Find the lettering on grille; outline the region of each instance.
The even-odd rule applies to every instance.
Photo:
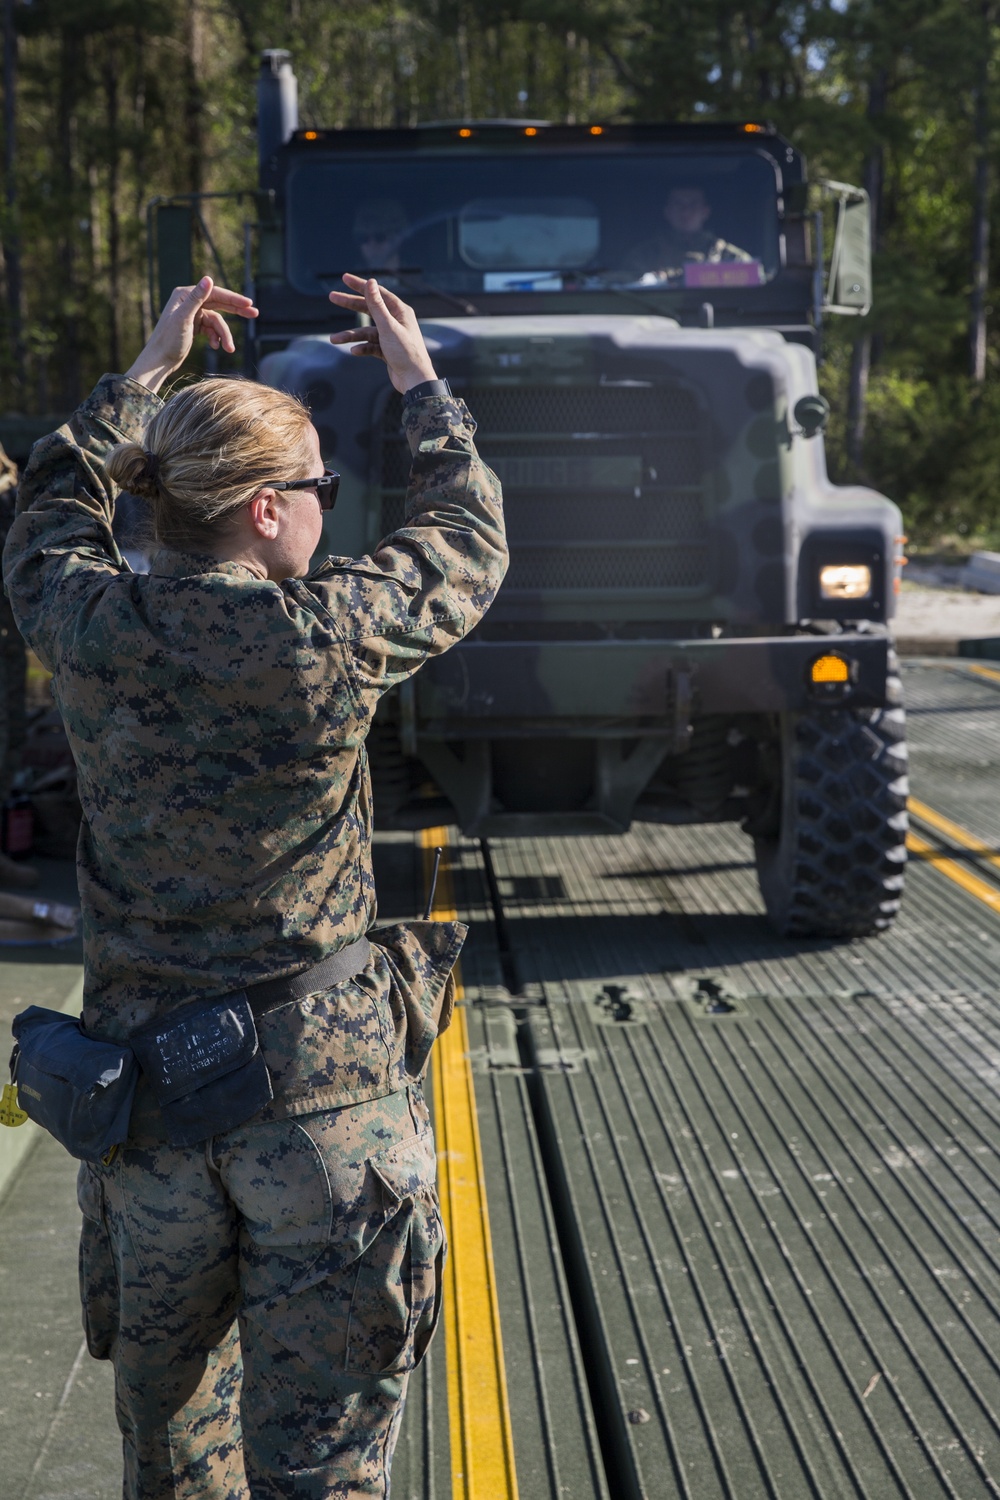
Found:
[[[496,610],[515,594],[584,591],[590,594],[631,590],[698,591],[706,586],[708,568],[707,449],[702,415],[692,392],[680,386],[654,385],[644,387],[578,386],[471,387],[462,392],[478,425],[477,446],[504,486],[511,564]],[[409,450],[402,436],[400,399],[394,396],[387,405],[379,437],[376,474],[381,483],[383,535],[402,525],[404,492],[409,470]]]
[[[642,458],[638,455],[582,457],[533,455],[529,456],[500,455],[492,457],[491,466],[506,490],[530,488],[545,489],[632,488],[641,485],[643,477]]]

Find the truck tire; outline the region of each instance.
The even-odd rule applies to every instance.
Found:
[[[773,837],[759,836],[754,839],[758,879],[770,923],[781,936],[861,937],[888,929],[900,907],[906,857],[908,780],[904,714],[900,679],[893,673],[888,682],[888,706],[873,710],[819,709],[804,715],[782,715],[780,828]]]

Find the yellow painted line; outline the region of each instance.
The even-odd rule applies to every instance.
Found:
[[[1000,913],[1000,891],[966,870],[914,833],[910,832],[907,837],[907,848],[910,853],[925,861],[996,912]]]
[[[911,814],[957,844],[975,853],[996,868],[1000,870],[1000,857],[992,846],[984,842],[961,826],[917,799],[910,797],[908,801],[908,808]]]
[[[434,1048],[432,1070],[441,1206],[450,1247],[446,1268],[442,1316],[445,1334],[453,1500],[517,1500],[518,1491],[490,1227],[465,1007],[456,1003],[453,1020]],[[441,921],[457,918],[451,875],[446,859],[442,859],[432,916]],[[425,881],[429,883],[434,847],[449,844],[448,829],[436,827],[420,834],[425,854]],[[456,1000],[464,998],[458,970]]]
[[[1000,667],[992,666],[983,666],[969,657],[910,657],[906,660],[917,660],[921,670],[936,669],[940,672],[956,672],[961,676],[966,676],[970,672],[976,672],[980,676],[988,676],[991,682],[1000,682]]]
[[[993,681],[1000,682],[1000,670],[984,666],[970,661],[967,658],[964,663],[965,669],[976,674],[989,679]]]

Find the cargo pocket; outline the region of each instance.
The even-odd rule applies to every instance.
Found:
[[[79,1275],[84,1329],[89,1352],[96,1360],[110,1359],[119,1328],[119,1289],[117,1272],[104,1207],[104,1187],[101,1175],[95,1167],[83,1162],[78,1172],[77,1189],[78,1203],[83,1216],[79,1253]]]
[[[428,1132],[370,1159],[368,1165],[378,1181],[384,1216],[382,1227],[358,1261],[348,1326],[345,1370],[357,1375],[395,1374],[413,1370],[425,1354],[439,1317],[445,1238],[434,1186],[433,1136]]]

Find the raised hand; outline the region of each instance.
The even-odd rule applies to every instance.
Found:
[[[350,293],[331,291],[328,298],[337,305],[356,312],[368,312],[373,324],[330,335],[330,343],[355,345],[350,352],[355,355],[377,357],[385,361],[392,385],[401,393],[424,381],[436,379],[436,375],[413,309],[373,278],[367,280],[347,272],[341,279],[354,290]]]
[[[204,333],[211,347],[231,353],[236,349],[231,332],[222,314],[227,313],[247,318],[256,318],[258,311],[249,298],[215,285],[211,277],[205,275],[197,285],[175,288],[164,308],[149,340],[138,358],[126,374],[154,392],[187,358],[197,334]]]

